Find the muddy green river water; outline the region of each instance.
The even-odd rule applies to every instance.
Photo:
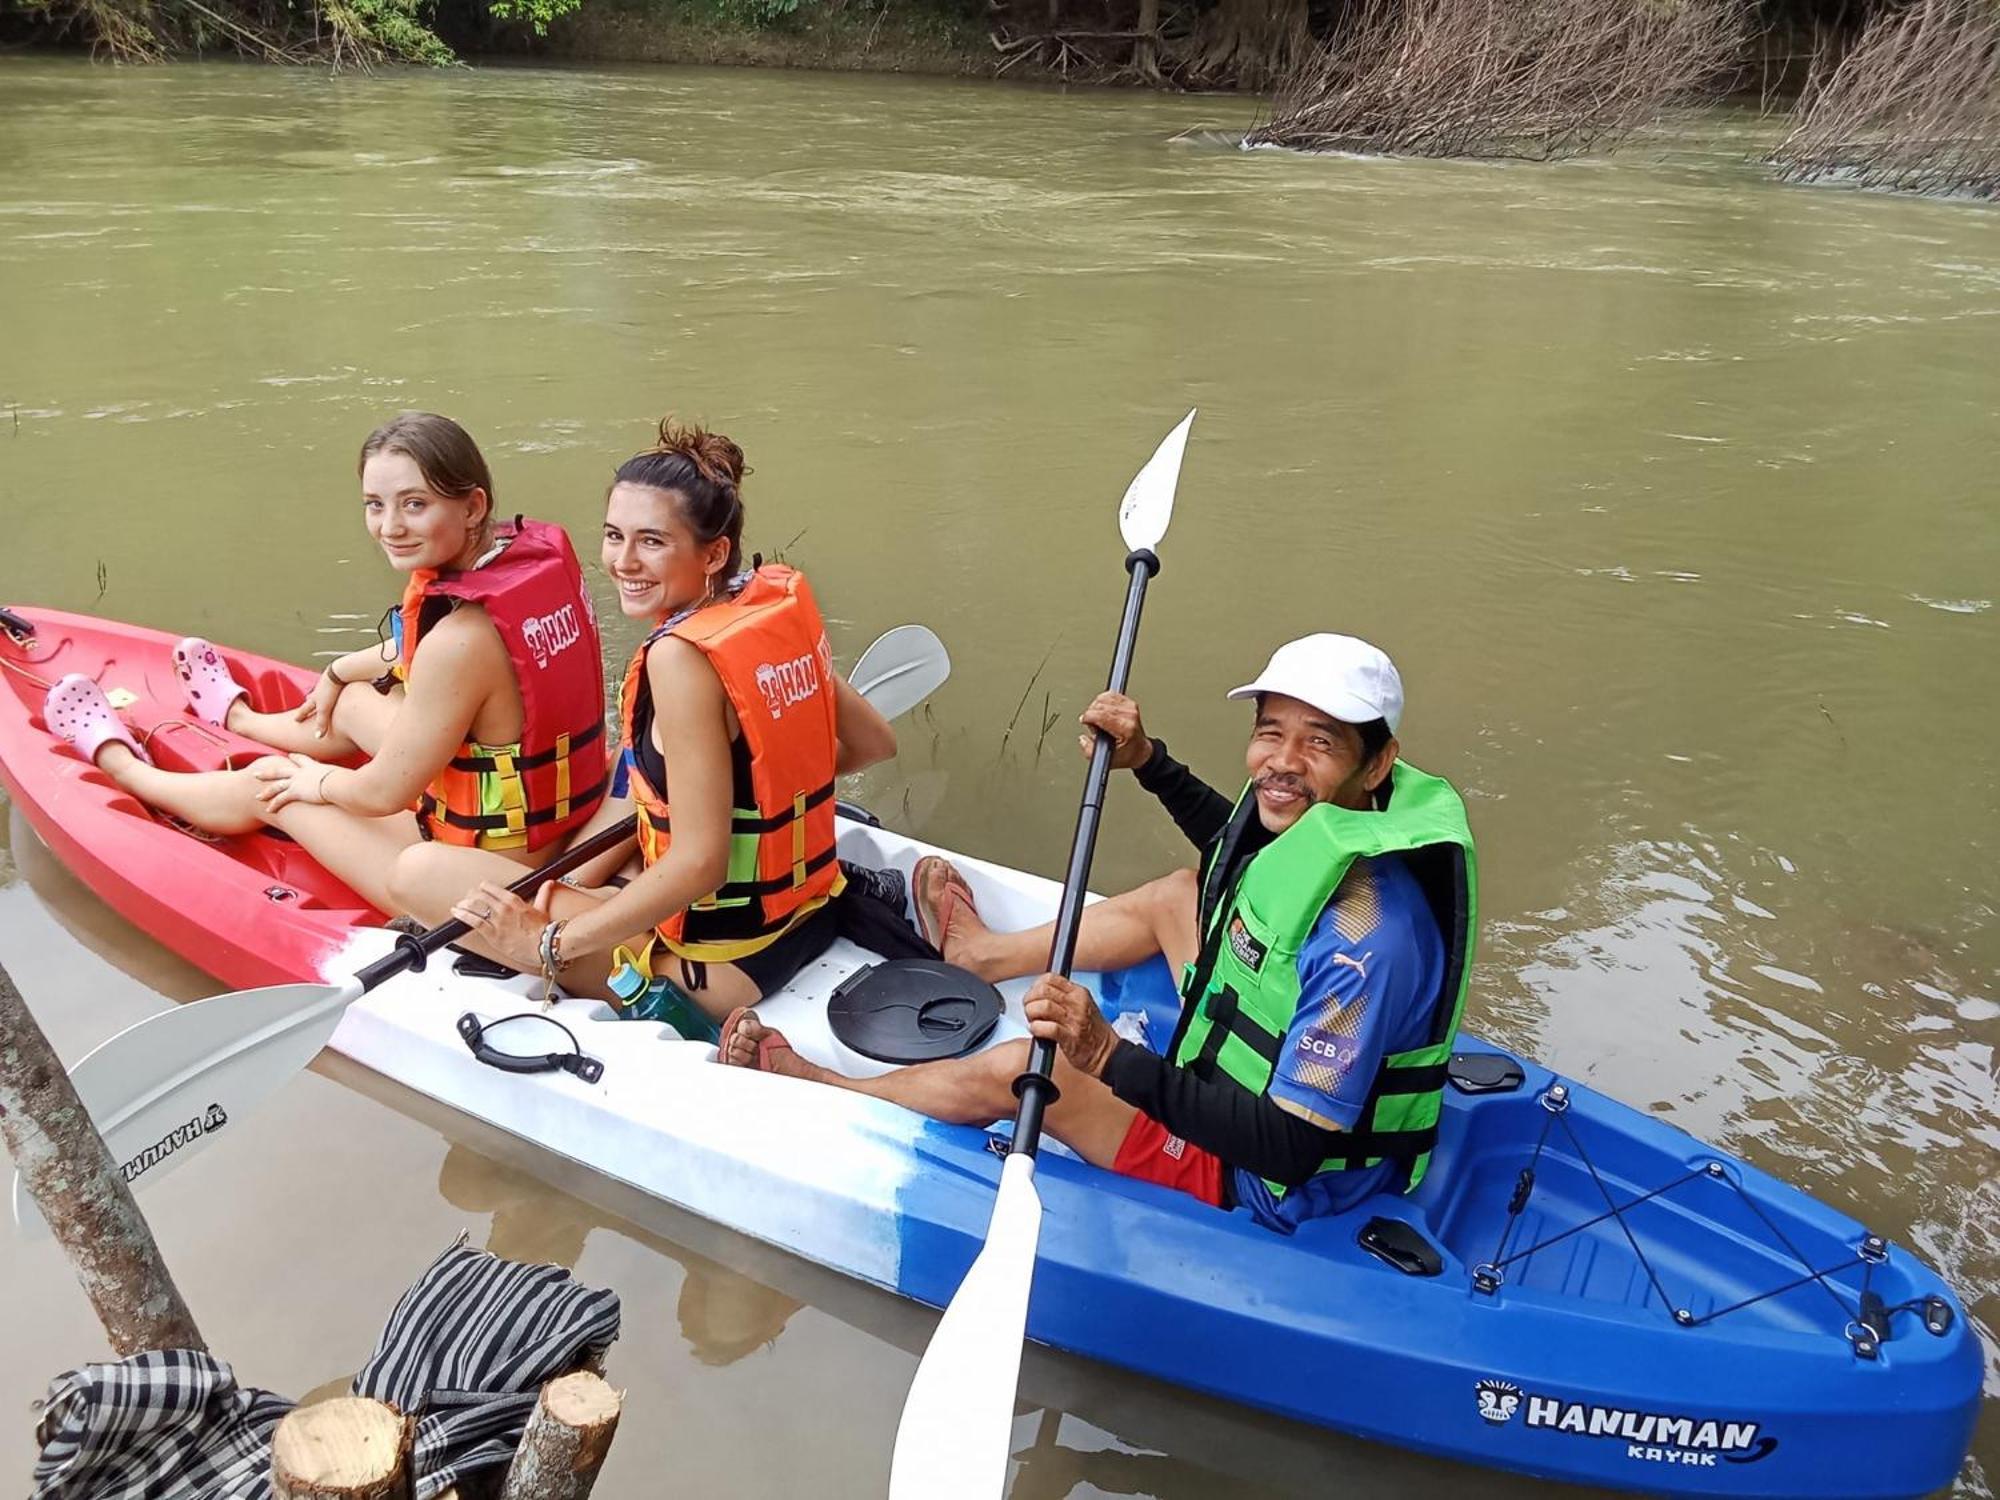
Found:
[[[1407,679],[1406,754],[1464,787],[1481,844],[1487,931],[1469,1025],[1779,1172],[1930,1258],[1988,1331],[2000,1326],[2000,750],[2000,217],[1979,207],[1774,186],[1752,160],[1769,129],[1744,116],[1682,119],[1613,160],[1546,167],[1301,159],[1174,138],[1249,123],[1246,102],[739,70],[474,71],[341,77],[221,65],[136,70],[0,57],[0,599],[100,612],[306,661],[367,639],[395,584],[362,532],[352,455],[375,422],[408,406],[453,413],[485,444],[502,505],[563,521],[591,547],[607,476],[665,410],[708,419],[746,448],[751,544],[809,568],[844,659],[895,622],[925,620],[951,647],[957,672],[857,792],[898,828],[1059,874],[1080,775],[1069,720],[1101,682],[1124,579],[1112,513],[1128,477],[1182,410],[1201,407],[1133,679],[1151,727],[1219,785],[1238,775],[1246,714],[1221,698],[1289,635],[1336,628],[1378,640]],[[297,1394],[345,1380],[408,1280],[461,1229],[504,1255],[561,1261],[625,1297],[612,1371],[630,1412],[599,1494],[876,1495],[929,1314],[648,1203],[334,1060],[144,1200],[209,1340],[250,1382]],[[1024,1375],[1014,1496],[1529,1493],[1529,1485],[1267,1420],[1078,1361],[1034,1353]],[[129,930],[58,868],[17,816],[0,857],[0,953],[67,1056],[209,982]],[[54,1249],[0,1240],[0,1470],[26,1475],[26,1402],[104,1344]],[[1168,821],[1129,787],[1112,798],[1095,883],[1111,890],[1184,857]],[[1987,1417],[1958,1492],[1988,1496],[2000,1467],[2000,1380],[1990,1331]]]

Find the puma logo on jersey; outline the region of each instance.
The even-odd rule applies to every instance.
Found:
[[[1331,962],[1334,966],[1350,968],[1359,974],[1364,981],[1367,977],[1366,962],[1372,958],[1372,951],[1357,959],[1345,953],[1335,953],[1331,955]]]

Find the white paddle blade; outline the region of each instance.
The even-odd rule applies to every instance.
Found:
[[[281,1088],[317,1054],[331,1036],[347,1003],[362,993],[357,983],[344,986],[294,984],[225,994],[175,1007],[143,1020],[108,1039],[70,1069],[73,1085],[125,1179],[136,1187],[156,1181]],[[30,1232],[40,1220],[16,1173],[13,1198],[17,1223]]]
[[[1163,538],[1170,522],[1185,447],[1196,412],[1193,408],[1165,438],[1128,487],[1120,507],[1119,522],[1122,537],[1129,550],[1154,549]]]
[[[1011,1449],[1016,1391],[1042,1213],[1033,1178],[1034,1158],[1021,1153],[1007,1156],[985,1244],[942,1317],[916,1372],[898,1427],[892,1461],[889,1500],[936,1500],[946,1496],[974,1500],[1002,1495]]]
[[[865,652],[848,677],[851,685],[886,719],[892,720],[917,706],[949,677],[951,666],[947,652],[936,634],[923,625],[905,624],[883,634]]]

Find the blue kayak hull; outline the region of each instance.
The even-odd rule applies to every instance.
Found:
[[[1950,1485],[1971,1442],[1983,1374],[1979,1342],[1944,1283],[1900,1246],[1883,1246],[1879,1265],[1859,1258],[1865,1227],[1675,1128],[1523,1061],[1521,1085],[1502,1095],[1449,1094],[1441,1142],[1425,1182],[1412,1196],[1381,1196],[1283,1236],[1233,1214],[1045,1152],[1036,1177],[1045,1212],[1028,1322],[1032,1339],[1289,1417],[1478,1465],[1621,1489],[1744,1496],[1914,1496]],[[895,1290],[936,1307],[948,1302],[981,1245],[998,1178],[1000,1134],[933,1124],[917,1145],[926,1160],[899,1201],[902,1258]],[[1358,1234],[1377,1215],[1416,1227],[1440,1256],[1437,1275],[1407,1275],[1361,1248]],[[1887,1340],[1875,1339],[1856,1318],[1864,1285],[1890,1307]],[[1479,1289],[1473,1272],[1494,1260],[1511,1217],[1510,1260]],[[1679,1178],[1682,1185],[1624,1214],[1606,1213]],[[1507,1212],[1532,1158],[1536,1175],[1518,1215]],[[1560,1083],[1568,1104],[1559,1123],[1542,1101]],[[1154,993],[1155,1038],[1172,1019]],[[1507,1054],[1467,1037],[1461,1053]],[[1530,1255],[1518,1252],[1593,1219]],[[1129,982],[1111,1009],[1134,1003]]]

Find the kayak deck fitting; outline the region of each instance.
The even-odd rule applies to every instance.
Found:
[[[1915,1495],[1949,1484],[1969,1443],[1981,1393],[1979,1341],[1949,1289],[1911,1252],[1740,1160],[1525,1059],[1462,1037],[1430,1173],[1413,1195],[1381,1195],[1284,1236],[1164,1188],[1102,1172],[1049,1144],[1036,1177],[1046,1210],[1028,1328],[1036,1340],[1268,1411],[1465,1461],[1580,1482],[1699,1495]],[[851,1092],[714,1065],[712,1047],[572,998],[552,1010],[603,1072],[594,1084],[565,1071],[522,1076],[478,1063],[457,1029],[467,1014],[486,1025],[533,1008],[539,981],[473,978],[440,959],[350,1006],[332,1043],[338,1051],[463,1112],[694,1213],[933,1307],[948,1301],[984,1240],[1006,1132],[945,1125]],[[135,695],[127,715],[164,763],[208,767],[264,752],[230,735],[155,726],[184,719],[164,634],[42,611],[20,611],[37,629],[27,649],[0,642],[0,774],[31,823],[73,870],[133,923],[232,985],[344,978],[392,942],[374,914],[287,841],[265,834],[208,842],[157,819],[45,733],[31,681],[80,669]],[[853,1074],[883,1071],[833,1038],[825,1013],[832,991],[872,955],[841,941],[759,1009],[802,1055]],[[1047,919],[1060,892],[1046,879],[953,853],[989,922],[1011,928]],[[1139,1011],[1156,1048],[1172,1033],[1175,987],[1158,960],[1118,975],[1080,975],[1112,1015]],[[931,846],[852,819],[840,823],[841,857],[906,873]],[[227,659],[260,708],[296,702],[310,674],[229,651]],[[1016,980],[988,1046],[1023,1036]]]

